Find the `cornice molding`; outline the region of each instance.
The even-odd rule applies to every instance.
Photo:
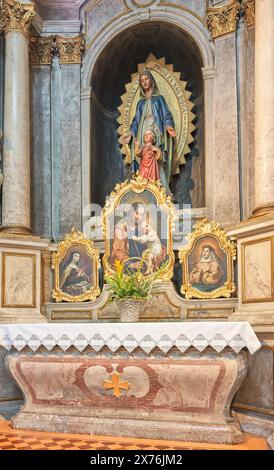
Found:
[[[32,25],[36,32],[40,36],[46,36],[54,34],[62,34],[74,36],[81,33],[82,21],[80,20],[43,20],[37,11],[33,20]]]

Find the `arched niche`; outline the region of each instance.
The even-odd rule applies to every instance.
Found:
[[[159,10],[146,21],[140,22],[134,13],[119,21],[119,33],[114,23],[103,31],[89,47],[83,66],[82,93],[83,192],[83,207],[90,201],[103,205],[107,194],[111,192],[115,183],[125,179],[124,167],[118,144],[116,120],[120,103],[120,97],[125,91],[124,85],[129,82],[131,73],[136,72],[138,63],[143,63],[151,51],[158,58],[165,57],[166,62],[174,65],[174,70],[181,72],[182,78],[188,82],[197,115],[195,140],[191,147],[191,152],[187,158],[187,164],[183,166],[180,177],[175,176],[172,188],[180,203],[192,203],[192,207],[212,207],[211,194],[205,189],[210,179],[207,173],[207,155],[212,145],[210,118],[206,124],[206,115],[213,97],[213,81],[208,87],[209,79],[214,78],[213,54],[206,27],[195,17],[183,11],[184,20],[176,15],[171,8],[163,14]],[[207,127],[209,131],[205,139]]]

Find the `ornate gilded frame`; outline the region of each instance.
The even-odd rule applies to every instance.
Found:
[[[57,251],[52,256],[52,268],[55,272],[55,286],[52,292],[52,297],[58,302],[64,301],[69,302],[82,302],[88,300],[92,301],[96,299],[96,297],[100,295],[99,280],[99,269],[100,267],[99,250],[94,247],[93,241],[87,239],[83,233],[78,231],[74,228],[72,228],[71,232],[65,236],[64,240],[58,244]],[[77,296],[73,296],[63,291],[60,287],[60,276],[59,267],[66,255],[68,251],[72,246],[81,246],[85,251],[87,255],[90,259],[93,265],[94,283],[90,290]]]
[[[201,222],[194,226],[194,230],[187,238],[188,246],[180,250],[179,255],[180,263],[182,264],[183,276],[181,291],[187,299],[195,298],[202,299],[214,299],[222,297],[229,298],[235,290],[233,262],[236,258],[236,246],[234,242],[229,240],[226,232],[222,229],[218,223],[210,222],[205,217]],[[215,238],[218,242],[222,251],[225,252],[226,256],[227,278],[223,285],[210,292],[204,292],[192,286],[189,276],[188,258],[191,254],[197,242],[201,239],[207,237]]]
[[[114,215],[116,210],[119,206],[123,197],[128,193],[131,192],[138,194],[142,193],[146,190],[150,191],[155,197],[157,205],[167,216],[167,228],[168,232],[167,243],[167,253],[169,260],[167,266],[162,270],[161,274],[157,278],[157,282],[168,281],[172,278],[175,258],[173,250],[172,232],[174,227],[175,213],[175,209],[170,196],[167,196],[164,189],[159,181],[155,182],[144,179],[141,175],[137,174],[136,178],[116,185],[107,202],[103,210],[102,219],[102,223],[105,246],[105,252],[103,258],[103,265],[105,277],[114,274],[114,271],[109,262],[111,245],[110,244],[111,237],[110,230],[110,218]]]

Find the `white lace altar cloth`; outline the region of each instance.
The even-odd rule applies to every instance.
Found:
[[[238,353],[245,347],[253,355],[261,346],[249,322],[170,322],[168,323],[116,323],[54,324],[50,323],[40,324],[1,324],[0,329],[0,346],[9,350],[13,348],[19,351],[26,347],[33,351],[37,351],[42,346],[51,351],[56,345],[65,351],[72,346],[81,352],[90,347],[97,352],[106,347],[114,353],[122,346],[130,353],[139,347],[148,355],[155,347],[166,353],[173,347],[183,353],[189,348],[193,347],[200,352],[211,346],[215,351],[220,352],[227,347]]]

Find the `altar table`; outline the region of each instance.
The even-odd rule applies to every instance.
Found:
[[[251,357],[260,347],[260,343],[248,322],[175,322],[170,323],[38,324],[13,324],[0,326],[0,347],[10,350],[5,363],[25,396],[24,404],[12,421],[13,428],[75,433],[82,433],[176,440],[212,442],[233,444],[242,442],[242,434],[238,421],[231,416],[231,403],[246,375]]]

